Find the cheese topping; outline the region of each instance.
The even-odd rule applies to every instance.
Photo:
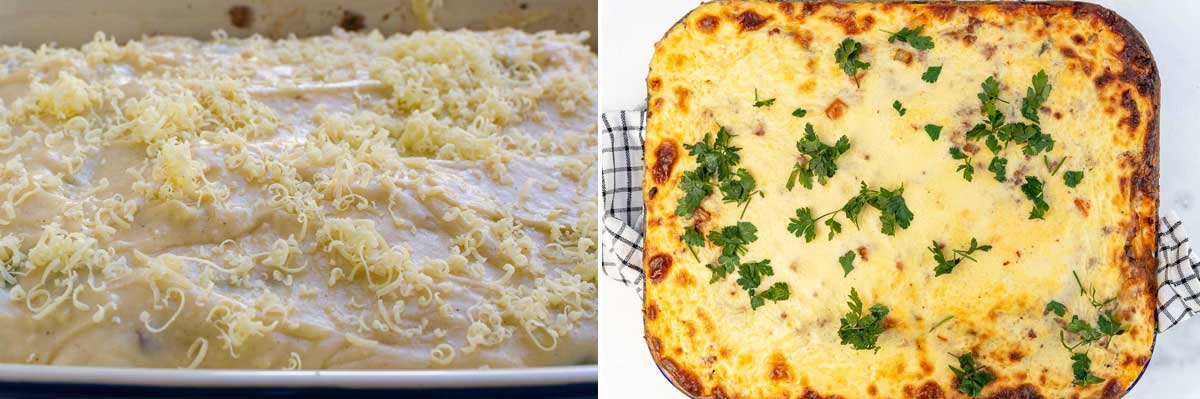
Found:
[[[0,47],[0,268],[0,321],[7,325],[0,361],[62,364],[205,368],[407,368],[518,367],[595,362],[595,254],[594,141],[595,57],[582,43],[586,34],[499,32],[423,32],[394,36],[342,33],[303,39],[230,38],[218,31],[210,42],[158,36],[120,44],[101,34],[80,49]]]

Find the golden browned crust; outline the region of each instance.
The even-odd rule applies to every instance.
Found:
[[[1129,201],[1128,220],[1117,233],[1126,236],[1125,250],[1108,260],[1121,266],[1127,280],[1120,294],[1124,315],[1136,313],[1143,319],[1131,321],[1140,326],[1130,334],[1155,334],[1155,247],[1157,229],[1160,84],[1157,69],[1146,41],[1130,23],[1111,10],[1093,4],[1078,2],[1024,3],[890,3],[868,6],[852,3],[734,1],[711,2],[686,16],[667,32],[659,46],[684,30],[710,35],[729,23],[741,34],[756,32],[791,35],[800,47],[807,49],[813,37],[794,27],[803,26],[807,18],[820,18],[840,25],[847,37],[879,29],[874,13],[906,12],[912,14],[912,25],[945,22],[962,13],[970,16],[959,39],[971,44],[987,40],[972,35],[975,25],[988,22],[975,17],[991,11],[1007,19],[1028,18],[1042,22],[1038,35],[1045,35],[1055,19],[1068,18],[1091,24],[1094,29],[1113,32],[1122,43],[1094,43],[1095,38],[1076,35],[1055,49],[1070,69],[1082,72],[1093,80],[1104,115],[1118,117],[1121,131],[1141,141],[1141,151],[1127,154],[1123,161],[1131,171],[1116,183]],[[644,309],[647,342],[655,360],[676,386],[692,397],[715,398],[785,397],[792,398],[841,398],[814,390],[789,366],[786,355],[765,354],[770,372],[761,377],[777,390],[742,391],[723,380],[722,375],[703,366],[729,355],[732,348],[706,348],[707,359],[689,351],[690,345],[707,341],[695,339],[696,329],[711,330],[713,321],[702,303],[694,303],[687,317],[659,307],[660,287],[669,284],[696,284],[688,269],[678,264],[686,250],[681,244],[648,232],[644,258],[648,276]],[[708,127],[661,125],[657,119],[667,106],[686,112],[706,112],[690,102],[700,95],[663,78],[662,72],[652,67],[647,78],[648,94],[645,195],[648,230],[680,231],[687,222],[674,215],[676,197],[663,194],[675,191],[682,171],[676,166],[686,154],[679,142],[679,129],[704,130]],[[1150,347],[1123,354],[1123,374],[1076,394],[1080,398],[1114,398],[1122,396],[1149,361]],[[1043,398],[1044,373],[1009,379],[989,386],[983,398]],[[902,390],[904,398],[964,398],[953,386],[928,379],[909,380]],[[689,61],[686,56],[657,49],[653,65],[683,65]],[[1078,198],[1074,204],[1085,217],[1093,204]],[[679,320],[684,328],[672,330],[662,319]],[[703,208],[695,221],[704,224],[708,215]],[[1024,353],[1015,350],[1010,356],[1017,363]],[[876,388],[873,382],[866,391],[874,397]],[[928,368],[921,361],[916,368]]]

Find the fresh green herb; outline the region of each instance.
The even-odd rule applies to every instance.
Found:
[[[745,254],[747,250],[746,246],[757,239],[755,226],[748,222],[738,222],[737,224],[708,232],[708,241],[722,248],[721,254],[718,258],[716,264],[706,265],[713,273],[710,284],[718,281],[737,270],[741,263],[740,256]]]
[[[939,321],[932,326],[929,331],[931,333],[939,327],[946,323],[954,318],[953,314]]]
[[[956,356],[959,363],[959,367],[949,366],[958,380],[958,391],[969,396],[974,397],[979,396],[985,386],[995,380],[994,374],[987,370],[987,368],[977,364],[971,352]]]
[[[923,80],[929,83],[935,83],[939,78],[942,67],[941,65],[937,66],[932,66],[928,67],[926,71],[922,75],[922,80]]]
[[[684,232],[680,239],[687,245],[689,250],[698,261],[700,261],[693,247],[699,247],[703,248],[706,244],[703,236],[695,226],[686,226]]]
[[[842,345],[848,345],[858,350],[878,350],[877,341],[879,337],[885,330],[883,323],[890,310],[885,306],[880,304],[872,305],[866,314],[863,313],[863,304],[856,291],[853,287],[847,304],[851,310],[841,319],[838,334]]]
[[[1105,380],[1097,376],[1090,371],[1091,362],[1086,353],[1082,352],[1076,352],[1071,355],[1072,363],[1072,367],[1074,378],[1073,383],[1078,386],[1083,387],[1104,382]]]
[[[1083,180],[1084,174],[1082,171],[1068,171],[1064,173],[1064,181],[1067,187],[1074,188]]]
[[[702,176],[702,172],[698,170],[684,172],[680,180],[679,188],[684,191],[684,196],[679,199],[676,210],[676,215],[686,218],[691,218],[702,202],[712,191],[711,184],[708,178]]]
[[[738,280],[735,282],[745,290],[751,292],[761,285],[763,276],[773,276],[773,269],[770,264],[769,259],[765,259],[758,262],[745,263],[740,264],[738,268]]]
[[[900,116],[904,116],[906,114],[907,110],[908,109],[904,108],[900,101],[896,100],[893,104],[893,109],[897,111]]]
[[[896,41],[905,42],[909,44],[914,48],[918,50],[928,50],[934,48],[934,44],[932,38],[929,36],[921,36],[920,34],[924,28],[924,24],[914,29],[910,29],[906,27],[897,32],[885,32],[890,33],[888,40],[889,43],[893,43]]]
[[[1046,304],[1044,313],[1053,313],[1060,317],[1064,317],[1067,309],[1064,304],[1052,300]]]
[[[861,69],[864,70],[869,69],[870,64],[862,61],[859,58],[862,48],[861,43],[857,42],[850,38],[846,38],[841,43],[835,52],[835,60],[845,74],[853,79],[858,87],[859,83],[857,76],[857,71]]]
[[[739,168],[732,178],[725,179],[720,182],[720,189],[723,195],[723,202],[730,203],[735,203],[742,206],[742,214],[743,216],[754,194],[762,195],[761,191],[755,190],[755,180],[745,168]]]
[[[866,206],[870,206],[880,211],[881,232],[889,236],[894,235],[897,227],[904,229],[908,228],[914,216],[904,200],[902,186],[894,190],[882,189],[870,190],[864,182],[860,184],[860,193],[848,201],[843,207],[814,218],[810,208],[801,208],[796,210],[796,217],[791,218],[787,230],[798,237],[803,237],[807,242],[811,242],[816,236],[815,227],[817,222],[826,219],[825,223],[830,229],[827,239],[832,239],[834,235],[841,232],[841,224],[833,218],[839,212],[844,213],[846,218],[857,226],[859,216]]]
[[[769,107],[773,105],[775,101],[775,98],[765,99],[761,100],[759,99],[757,90],[755,87],[754,91],[755,101],[753,106],[757,108],[760,107]]]
[[[925,132],[928,134],[932,141],[936,141],[940,136],[942,130],[942,126],[930,124],[926,124],[924,128]]]
[[[807,112],[805,109],[801,108],[797,108],[792,112],[792,116],[801,118],[806,116]]]
[[[953,159],[962,161],[962,164],[959,165],[956,170],[962,173],[964,179],[969,182],[973,180],[974,167],[972,158],[957,147],[951,147],[949,152]]]
[[[978,251],[987,252],[992,249],[992,245],[980,245],[976,239],[972,238],[969,248],[962,250],[951,250],[955,257],[951,259],[947,259],[945,254],[940,246],[935,242],[928,248],[930,252],[934,254],[934,258],[937,263],[935,267],[935,276],[938,276],[950,273],[965,259],[976,261],[971,255]]]
[[[751,303],[752,309],[756,309],[764,304],[766,299],[776,302],[788,299],[790,296],[790,291],[788,285],[783,282],[777,282],[766,290],[765,290],[756,294],[752,294],[751,299]]]
[[[995,180],[1002,182],[1006,182],[1006,171],[1007,159],[998,156],[993,158],[988,167],[988,171],[993,172]]]
[[[1036,123],[1040,123],[1038,115],[1038,110],[1048,98],[1052,87],[1048,82],[1048,77],[1044,70],[1041,70],[1032,77],[1032,86],[1027,89],[1026,95],[1022,100],[1021,113],[1027,119]]]
[[[1048,156],[1043,155],[1045,160],[1047,169],[1050,170],[1052,176],[1056,175],[1058,171],[1062,168],[1069,156],[1060,161],[1051,169],[1050,162]]]
[[[1044,215],[1049,209],[1049,205],[1045,201],[1043,197],[1044,193],[1044,186],[1042,181],[1036,177],[1030,176],[1025,177],[1026,182],[1021,187],[1022,193],[1035,204],[1029,216],[1029,219],[1044,219]]]
[[[854,268],[853,263],[856,257],[855,251],[847,251],[843,256],[839,257],[838,261],[844,271],[844,277],[848,275]]]
[[[829,178],[833,177],[837,170],[836,160],[849,149],[850,145],[848,138],[844,135],[832,146],[822,143],[818,138],[811,123],[806,123],[804,136],[797,142],[796,147],[804,159],[795,164],[793,170],[789,176],[786,188],[790,191],[797,181],[805,188],[811,189],[814,176],[820,184],[825,185]]]
[[[713,192],[713,179],[724,181],[733,177],[733,169],[741,159],[737,152],[741,149],[730,144],[733,135],[723,127],[719,127],[715,139],[707,133],[702,140],[692,144],[684,144],[684,148],[697,160],[697,168],[683,173],[679,186],[685,195],[677,202],[676,215],[686,218],[692,217],[704,199]],[[752,186],[753,179],[749,179]]]

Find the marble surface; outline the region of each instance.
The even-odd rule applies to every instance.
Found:
[[[1161,136],[1161,202],[1163,209],[1177,212],[1194,234],[1200,234],[1200,159],[1194,153],[1200,145],[1200,58],[1200,51],[1195,44],[1200,30],[1200,2],[1189,0],[1110,0],[1096,2],[1114,10],[1132,22],[1147,39],[1157,62],[1162,83]],[[600,76],[602,112],[639,107],[645,99],[644,80],[653,45],[672,24],[699,3],[694,0],[601,0]],[[600,396],[604,398],[684,398],[656,369],[642,339],[641,303],[632,289],[602,277],[601,284],[600,323],[601,327]],[[1127,397],[1134,399],[1200,399],[1200,389],[1194,381],[1200,374],[1200,321],[1199,317],[1160,335],[1150,364],[1142,380]]]

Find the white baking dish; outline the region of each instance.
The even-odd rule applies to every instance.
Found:
[[[406,32],[434,27],[413,10],[431,1],[363,0],[324,1],[320,0],[205,0],[149,1],[122,0],[42,1],[0,0],[0,44],[34,47],[51,42],[63,46],[77,46],[90,40],[98,29],[121,41],[155,33],[209,39],[213,30],[223,29],[231,36],[246,36],[257,33],[270,37],[327,35],[334,26],[360,26],[365,30],[377,29],[384,33]],[[0,364],[0,383],[75,384],[175,387],[319,388],[486,388],[594,384],[597,380],[596,365],[512,369],[474,370],[359,371],[351,370],[321,371],[205,370],[148,369]],[[531,31],[592,32],[589,44],[596,49],[597,2],[589,0],[445,0],[432,14],[434,24],[445,29],[482,29],[513,27]],[[237,22],[234,15],[249,9],[250,17]],[[237,12],[231,11],[236,7],[246,7]]]

